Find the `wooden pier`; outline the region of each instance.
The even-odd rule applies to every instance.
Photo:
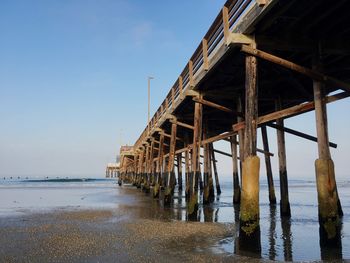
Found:
[[[298,1],[294,0],[228,0],[178,77],[165,99],[135,143],[133,147],[121,148],[121,158],[120,177],[122,181],[128,181],[151,192],[155,198],[159,198],[159,192],[164,189],[164,205],[171,204],[175,186],[186,191],[188,215],[196,215],[199,202],[199,191],[203,190],[203,203],[211,203],[215,195],[221,192],[215,154],[223,154],[232,157],[233,169],[234,195],[233,202],[240,205],[240,236],[243,247],[245,240],[253,240],[259,233],[259,186],[260,158],[264,158],[269,189],[269,199],[272,204],[276,203],[270,160],[272,156],[279,159],[279,173],[281,200],[279,200],[281,216],[291,216],[288,191],[287,154],[285,143],[285,132],[312,141],[318,149],[315,164],[319,209],[320,236],[322,245],[340,245],[340,219],[342,212],[335,179],[334,166],[329,148],[338,146],[329,141],[326,105],[350,96],[350,25],[348,21],[350,2],[340,0],[333,3],[323,0]],[[284,120],[311,111],[315,111],[317,138],[284,126]],[[274,156],[270,151],[267,133],[273,130],[277,131],[278,155]],[[226,139],[231,145],[231,154],[214,149],[213,142]],[[259,128],[262,136],[263,149],[256,148]]]

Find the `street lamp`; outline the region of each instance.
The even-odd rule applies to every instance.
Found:
[[[149,126],[150,118],[150,83],[151,79],[154,79],[154,77],[148,76],[148,119],[147,126],[148,124]],[[148,126],[148,134],[150,131],[150,127]]]

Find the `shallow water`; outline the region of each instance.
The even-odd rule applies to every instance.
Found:
[[[321,249],[319,243],[319,236],[317,208],[317,198],[315,181],[289,180],[289,192],[292,215],[291,219],[281,219],[279,212],[279,206],[270,206],[268,200],[267,184],[261,181],[260,198],[260,229],[261,233],[258,242],[247,249],[239,249],[236,245],[238,238],[238,232],[221,240],[211,249],[218,253],[248,255],[252,257],[269,259],[273,260],[298,261],[326,259],[350,259],[350,182],[338,182],[338,190],[342,203],[344,214],[342,222],[342,248],[330,250]],[[169,220],[188,220],[186,212],[186,205],[184,193],[175,192],[174,201],[171,207],[164,207],[161,201],[155,200],[149,195],[129,185],[117,186],[115,179],[67,180],[48,180],[44,178],[40,180],[1,180],[0,185],[0,218],[9,215],[20,215],[39,211],[46,211],[52,209],[83,208],[93,208],[98,209],[105,208],[116,210],[123,208],[137,218],[147,218]],[[232,184],[229,178],[221,178],[222,195],[216,198],[213,204],[206,206],[200,205],[196,220],[203,222],[237,223],[239,216],[238,207],[234,207],[232,203]],[[275,181],[277,200],[279,200],[279,185]]]

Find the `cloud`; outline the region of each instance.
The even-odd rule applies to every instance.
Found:
[[[153,28],[152,23],[151,23],[147,21],[143,21],[145,22],[141,22],[133,27],[132,26],[131,33],[133,44],[134,45],[138,47],[143,46],[147,40],[149,40],[151,37],[153,32]]]

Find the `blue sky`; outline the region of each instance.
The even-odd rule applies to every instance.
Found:
[[[156,110],[204,35],[225,1],[204,0],[200,1],[170,1],[84,0],[36,1],[2,0],[0,4],[0,118],[1,122],[0,137],[0,175],[103,176],[105,163],[113,161],[122,138],[123,143],[133,144],[145,126],[147,117],[147,76],[152,74],[152,113]],[[340,145],[334,154],[336,169],[342,177],[347,176],[346,162],[350,152],[350,145],[346,136],[350,131],[349,123],[340,123],[340,116],[350,108],[347,101],[330,106],[331,139]],[[317,155],[317,145],[287,136],[289,171],[296,176],[313,175],[313,161]],[[289,122],[291,127],[302,128],[315,135],[313,113]],[[230,173],[231,161],[222,157],[220,169],[224,175]],[[273,146],[276,137],[274,132],[269,135]],[[277,167],[274,159],[275,172]]]

